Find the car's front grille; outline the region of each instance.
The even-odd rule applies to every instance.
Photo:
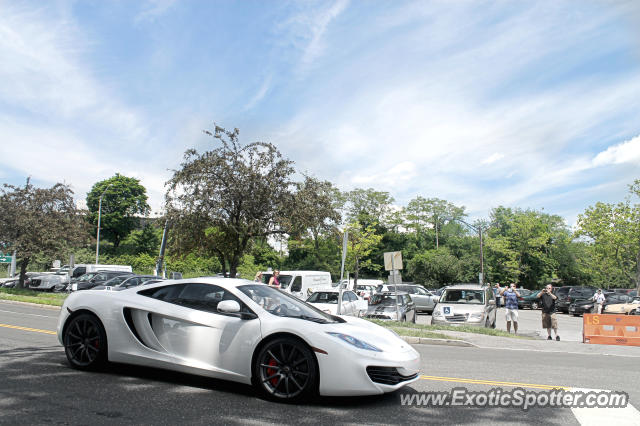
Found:
[[[368,366],[366,369],[368,375],[373,382],[388,385],[395,385],[407,381],[411,380],[417,377],[417,373],[412,375],[406,376],[401,375],[395,367]]]
[[[445,319],[450,322],[466,322],[468,318],[468,314],[452,314],[454,315],[446,316],[445,315]]]

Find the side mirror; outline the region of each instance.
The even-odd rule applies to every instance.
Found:
[[[223,300],[218,303],[217,308],[218,312],[225,313],[236,313],[240,312],[240,306],[238,302],[234,300]]]

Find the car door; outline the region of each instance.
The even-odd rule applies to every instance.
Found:
[[[290,286],[290,293],[301,300],[305,300],[306,298],[304,292],[303,294],[302,281],[302,276],[295,276]]]
[[[249,308],[234,295],[222,287],[210,284],[196,283],[163,286],[141,291],[137,293],[160,301],[149,305],[153,307],[149,309],[132,308],[129,316],[142,343],[152,349],[166,353],[176,358],[176,362],[192,365],[198,365],[226,374],[239,375],[250,375],[251,358],[255,345],[261,336],[259,319],[244,319],[236,314],[222,314],[217,311],[217,304],[223,300],[237,300],[243,311],[250,312]]]
[[[423,311],[428,311],[433,310],[434,304],[432,299],[426,290],[420,287],[413,287],[410,291],[411,297],[416,307],[416,310]]]
[[[352,291],[344,291],[342,297],[342,303],[341,312],[345,315],[353,315],[354,313],[354,307],[351,298]]]

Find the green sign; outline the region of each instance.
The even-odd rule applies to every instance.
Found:
[[[12,256],[6,255],[2,255],[0,252],[0,263],[11,263],[12,261]]]

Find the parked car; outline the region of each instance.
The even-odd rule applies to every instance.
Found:
[[[574,316],[580,316],[586,313],[595,313],[594,301],[590,299],[580,300],[574,302],[569,305],[568,313]]]
[[[337,315],[338,306],[339,290],[333,289],[323,289],[315,292],[305,301],[314,306],[322,311],[333,315]],[[340,315],[360,316],[361,313],[366,311],[368,307],[367,301],[357,296],[353,291],[348,290],[344,290],[342,296],[341,310]]]
[[[523,296],[521,300],[519,298],[518,303],[519,309],[530,309],[535,310],[540,308],[540,299],[537,297],[541,290],[532,290],[527,296]]]
[[[606,305],[603,312],[607,314],[630,314],[630,312],[637,309],[640,305],[640,297],[635,297],[632,301],[627,303],[611,304]]]
[[[364,317],[374,319],[406,321],[416,322],[417,317],[415,305],[408,293],[404,292],[398,292],[397,297],[395,292],[383,292],[373,296]]]
[[[516,288],[517,292],[521,295],[518,298],[518,308],[520,309],[524,309],[525,307],[524,298],[532,294],[534,292],[533,291],[526,289],[522,289]],[[530,303],[529,306],[527,307],[530,307]]]
[[[53,291],[56,286],[64,282],[67,277],[65,275],[49,274],[37,276],[30,278],[29,288],[34,290],[47,291]]]
[[[98,290],[103,289],[107,289],[115,291],[120,291],[129,288],[145,284],[150,281],[157,282],[161,281],[162,277],[157,276],[153,275],[120,275],[112,278],[100,285],[93,287],[93,289]]]
[[[112,271],[101,271],[103,272],[88,273],[80,277],[77,282],[71,283],[71,290],[75,291],[91,289],[95,287],[104,283],[110,279],[117,276],[125,275],[129,276],[134,275],[130,272]]]
[[[370,300],[372,296],[376,293],[376,287],[375,285],[365,284],[358,284],[356,290],[356,294],[366,300]]]
[[[474,325],[495,328],[497,311],[495,298],[492,289],[488,287],[475,284],[461,284],[448,287],[444,290],[436,307],[433,312],[432,317],[431,324],[466,325]]]
[[[590,298],[594,295],[597,290],[596,288],[584,286],[574,286],[569,288],[569,289],[565,296],[555,293],[558,298],[556,303],[556,307],[559,312],[568,313],[570,304],[576,301],[585,300]],[[561,287],[558,291],[565,288],[566,287]]]
[[[424,289],[422,285],[414,285],[400,284],[397,285],[398,291],[406,292],[410,294],[412,299],[415,304],[417,312],[426,312],[431,315],[440,297]],[[391,291],[394,291],[393,285],[390,285]]]

